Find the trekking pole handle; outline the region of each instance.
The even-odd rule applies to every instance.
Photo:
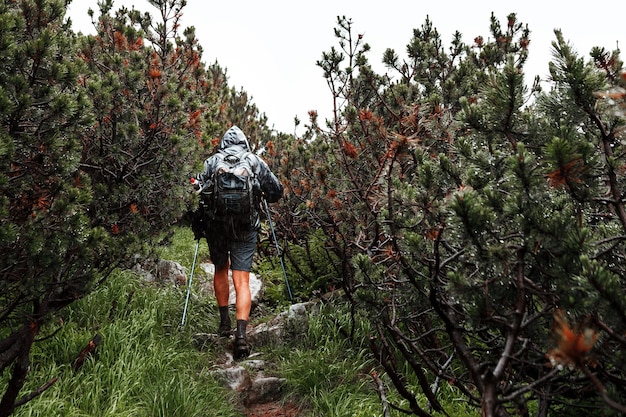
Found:
[[[212,183],[209,181],[203,183],[197,179],[192,177],[191,179],[190,177],[190,182],[195,189],[196,194],[200,194]]]

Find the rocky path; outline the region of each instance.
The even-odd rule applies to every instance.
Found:
[[[306,414],[296,405],[285,401],[284,395],[285,379],[275,376],[275,365],[264,358],[263,353],[255,353],[255,348],[279,342],[284,335],[286,327],[293,325],[294,321],[305,320],[314,304],[293,304],[289,310],[262,324],[247,327],[248,340],[252,347],[253,353],[247,359],[235,361],[232,356],[232,339],[221,338],[215,334],[194,334],[194,341],[198,349],[203,350],[209,349],[224,352],[219,355],[211,373],[227,387],[238,394],[240,404],[248,417],[292,417]]]
[[[252,347],[254,353],[245,360],[235,361],[232,356],[232,339],[221,338],[215,334],[200,333],[193,336],[197,349],[221,352],[211,372],[227,387],[237,393],[242,409],[247,417],[289,417],[307,415],[297,405],[285,401],[284,394],[285,380],[275,376],[274,365],[260,354],[258,348],[280,342],[286,334],[288,328],[293,328],[294,324],[299,328],[303,328],[310,312],[318,307],[314,302],[292,304],[288,310],[263,323],[253,326],[249,325],[247,332],[248,340]],[[168,283],[176,285],[187,285],[187,271],[177,262],[161,260],[153,265],[137,264],[133,270],[149,282]],[[196,271],[200,292],[199,296],[214,297],[212,285],[214,266],[210,263],[200,263]],[[250,275],[250,285],[253,304],[258,302],[262,291],[262,281],[253,274]],[[235,304],[235,294],[231,276],[229,304]]]

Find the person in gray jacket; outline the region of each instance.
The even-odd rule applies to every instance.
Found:
[[[232,329],[228,306],[229,300],[229,289],[228,273],[231,268],[236,297],[236,327],[233,354],[236,359],[249,356],[249,347],[246,340],[246,329],[251,308],[251,297],[249,283],[250,272],[260,224],[259,210],[254,210],[249,222],[234,224],[230,219],[217,216],[208,216],[205,236],[207,240],[211,259],[215,266],[214,287],[220,315],[219,336],[230,337]],[[230,155],[246,158],[248,164],[253,172],[256,192],[269,203],[277,202],[283,195],[283,186],[264,161],[257,155],[250,152],[250,147],[246,136],[237,126],[233,126],[225,133],[220,142],[217,153],[209,157],[204,164],[204,171],[196,176],[201,184],[213,184],[216,180],[217,170],[221,160]]]

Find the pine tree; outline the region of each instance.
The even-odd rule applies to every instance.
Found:
[[[448,384],[487,416],[526,415],[530,402],[535,402],[543,416],[576,398],[583,406],[624,411],[623,337],[623,236],[621,115],[598,98],[614,97],[621,70],[619,55],[594,51],[596,68],[578,58],[557,31],[556,56],[552,67],[553,89],[528,106],[530,95],[540,92],[537,79],[528,90],[523,70],[529,51],[529,30],[511,14],[503,28],[492,14],[489,40],[478,36],[470,47],[457,32],[447,52],[429,20],[416,31],[407,48],[409,58],[403,61],[390,49],[383,58],[398,80],[376,75],[368,64],[362,37],[354,35],[351,21],[340,18],[335,32],[342,52],[333,49],[319,61],[332,92],[336,113],[324,131],[313,118],[304,152],[328,154],[292,175],[289,189],[298,197],[300,217],[294,223],[311,225],[300,232],[322,231],[354,313],[371,322],[370,347],[394,387],[407,402],[406,413],[429,415],[409,381],[417,380],[433,411],[444,411],[438,395],[441,384]]]
[[[108,14],[113,2],[102,2],[97,36],[77,37],[63,20],[67,2],[36,0],[4,3],[0,8],[0,55],[0,115],[2,122],[0,149],[0,220],[0,249],[6,254],[0,261],[0,337],[0,372],[12,368],[0,405],[0,416],[10,415],[15,407],[40,394],[43,389],[18,398],[29,370],[31,346],[38,334],[55,330],[45,326],[53,313],[90,292],[116,268],[126,266],[137,255],[146,254],[152,246],[166,238],[171,228],[194,202],[187,180],[201,159],[199,149],[207,140],[206,126],[222,132],[223,128],[207,121],[209,110],[220,106],[209,101],[225,88],[223,74],[213,73],[215,83],[208,82],[193,29],[187,29],[181,39],[178,34],[178,22],[184,1],[153,2],[166,21],[152,29],[151,15],[122,8],[114,19]]]
[[[99,255],[96,243],[102,239],[102,231],[91,227],[87,209],[92,200],[89,178],[79,171],[83,127],[89,123],[89,105],[84,93],[77,84],[77,78],[83,67],[75,58],[72,34],[63,22],[66,4],[62,1],[24,1],[20,2],[3,2],[0,7],[0,236],[0,322],[2,329],[0,343],[0,372],[10,369],[10,378],[0,402],[0,416],[10,415],[17,404],[27,401],[29,397],[17,398],[29,369],[31,346],[46,320],[52,313],[82,296],[88,288]]]
[[[201,60],[201,52],[192,28],[185,31],[184,38],[180,38],[178,31],[182,2],[152,2],[159,7],[158,15],[163,16],[164,22],[154,22],[149,14],[143,15],[136,10],[121,9],[112,17],[110,13],[113,1],[102,3],[95,36],[84,37],[80,49],[80,54],[88,69],[82,81],[94,105],[95,123],[85,136],[81,168],[93,180],[95,197],[91,208],[94,222],[108,231],[119,243],[109,248],[121,262],[128,259],[128,253],[143,253],[142,247],[159,236],[156,230],[167,230],[186,210],[190,203],[190,196],[187,178],[192,174],[202,143],[207,140],[203,130],[205,105],[202,98],[208,84]]]

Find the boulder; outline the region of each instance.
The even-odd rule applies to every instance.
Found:
[[[292,304],[289,310],[281,313],[266,322],[258,324],[249,330],[247,334],[248,340],[252,343],[258,345],[265,345],[282,342],[286,338],[301,335],[305,332],[308,324],[308,314],[318,309],[319,305],[314,302]]]
[[[135,265],[131,269],[133,272],[149,283],[155,283],[161,285],[170,285],[186,286],[188,278],[186,268],[185,268],[177,262],[166,260],[140,259],[137,257]]]
[[[157,264],[157,283],[162,284],[172,284],[181,286],[185,286],[187,283],[187,274],[185,269],[178,263],[173,261],[163,260],[159,260]]]

